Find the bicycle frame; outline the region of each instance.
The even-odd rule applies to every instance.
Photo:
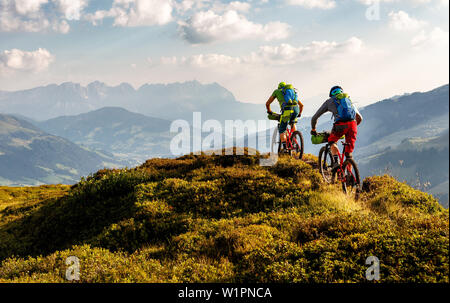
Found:
[[[287,130],[286,131],[286,147],[288,150],[292,150],[294,149],[292,140],[291,139],[292,135],[294,132],[291,126],[288,126]],[[298,143],[295,138],[293,139],[296,144],[298,144]]]
[[[342,142],[344,146],[342,153],[337,149],[337,166],[330,151],[332,144],[327,143],[325,147],[322,147],[319,153],[319,163],[318,161],[319,170],[326,183],[332,184],[337,181],[342,184],[343,191],[347,194],[351,194],[355,193],[355,200],[359,199],[360,187],[360,177],[358,168],[356,162],[350,157],[346,157],[345,149],[349,144]],[[330,159],[330,165],[328,160],[326,159]]]
[[[343,143],[343,148],[342,153],[338,151],[339,164],[340,164],[338,171],[338,174],[337,174],[339,181],[344,182],[344,173],[345,169],[343,166],[343,164],[345,160],[345,148],[347,144],[345,143]],[[355,177],[351,169],[347,171],[351,174],[354,179]]]
[[[280,121],[278,127],[274,129],[273,137],[272,138],[272,142],[271,153],[287,153],[297,159],[302,159],[304,151],[304,144],[303,137],[300,131],[293,127],[293,123],[288,125],[284,134],[287,140],[283,142],[286,146],[282,149],[281,136],[279,133]]]

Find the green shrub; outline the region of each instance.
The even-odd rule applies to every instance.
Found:
[[[373,176],[364,180],[363,189],[366,193],[363,197],[369,204],[373,210],[380,212],[389,213],[389,207],[393,205],[400,205],[409,210],[417,210],[421,212],[434,213],[443,211],[443,209],[435,198],[431,195],[412,188],[405,183],[401,183],[397,181],[392,177],[386,175],[384,176]]]
[[[259,167],[259,156],[188,155],[177,159],[151,159],[136,169],[101,170],[71,187],[45,187],[25,189],[0,188],[0,282],[65,282],[65,261],[68,256],[77,256],[81,263],[81,282],[367,282],[365,276],[367,256],[377,256],[381,262],[381,282],[449,282],[449,214],[430,196],[386,176],[366,178],[360,201],[355,201],[342,193],[338,185],[325,185],[317,171],[317,158],[306,154],[303,162],[283,156],[274,167]]]

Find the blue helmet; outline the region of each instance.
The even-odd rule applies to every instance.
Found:
[[[343,93],[343,91],[342,87],[338,86],[335,86],[331,88],[330,92],[329,97],[333,97],[339,94]]]

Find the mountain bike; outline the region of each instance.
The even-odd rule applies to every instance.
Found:
[[[335,183],[336,179],[341,182],[343,191],[350,196],[354,196],[357,201],[360,194],[361,186],[359,170],[356,163],[353,158],[345,158],[345,149],[348,144],[342,141],[343,147],[343,152],[338,154],[339,162],[339,167],[333,170],[334,160],[331,151],[331,144],[328,143],[320,149],[318,163],[320,172],[326,183]]]
[[[284,153],[288,154],[296,159],[302,159],[304,151],[304,142],[303,137],[301,132],[297,130],[295,131],[292,130],[291,124],[288,125],[286,133],[286,139],[287,137],[286,145],[286,149],[282,151],[282,145],[280,141],[280,138],[278,130],[280,123],[278,123],[278,127],[274,131],[272,139],[272,143],[271,152],[274,153],[276,147],[278,154]],[[281,115],[273,113],[273,117],[278,117],[278,122]],[[276,120],[275,118],[271,120]]]

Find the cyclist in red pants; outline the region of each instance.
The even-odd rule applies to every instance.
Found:
[[[351,158],[354,150],[357,137],[357,126],[361,123],[363,119],[357,108],[351,101],[349,96],[343,90],[340,86],[334,86],[330,91],[329,97],[323,104],[312,118],[311,123],[311,135],[317,135],[316,129],[317,121],[321,115],[327,112],[331,112],[333,114],[335,121],[331,134],[328,140],[329,143],[333,143],[331,146],[331,150],[334,160],[333,170],[339,166],[339,161],[338,157],[339,151],[338,147],[336,143],[341,137],[345,135],[346,144],[345,153],[347,158]]]

